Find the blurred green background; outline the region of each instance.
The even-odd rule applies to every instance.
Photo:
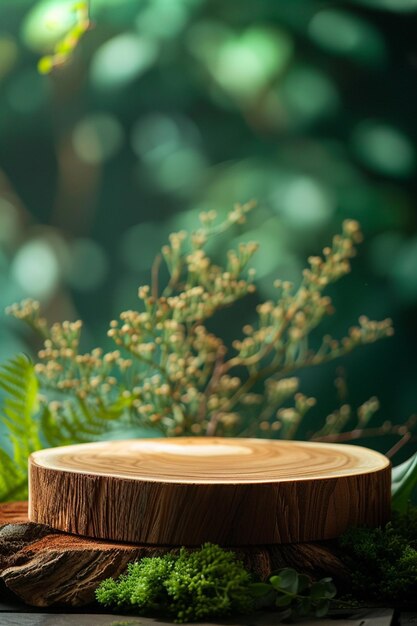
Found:
[[[327,330],[339,337],[363,313],[374,318],[393,317],[396,337],[354,353],[342,363],[303,373],[303,391],[320,399],[313,418],[318,421],[345,400],[356,406],[374,394],[381,400],[380,420],[403,421],[417,409],[417,332],[415,320],[417,305],[416,138],[417,80],[417,0],[364,0],[332,2],[300,0],[90,0],[92,25],[67,65],[45,77],[37,72],[37,62],[73,26],[73,0],[0,0],[0,360],[35,348],[32,338],[2,312],[8,304],[28,296],[42,300],[49,320],[81,317],[86,323],[85,346],[106,345],[106,325],[123,309],[136,307],[137,286],[149,281],[150,263],[170,231],[196,225],[200,210],[228,211],[235,202],[256,198],[260,205],[250,218],[246,234],[236,230],[231,239],[257,239],[262,245],[255,262],[261,299],[272,297],[275,276],[297,281],[308,254],[319,252],[346,217],[360,220],[366,237],[350,276],[331,290],[338,313],[329,320]],[[231,338],[236,332],[236,311],[215,321],[216,330]],[[333,379],[344,374],[348,391],[340,399]],[[244,302],[238,314],[243,321],[250,320],[253,302]],[[387,450],[391,442],[373,444]]]

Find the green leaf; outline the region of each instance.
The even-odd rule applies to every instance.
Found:
[[[272,576],[270,580],[272,585],[276,588],[279,588],[291,593],[297,593],[298,587],[298,575],[296,571],[290,568],[286,568],[279,571],[278,576]],[[273,579],[276,581],[274,585]]]
[[[320,582],[324,585],[325,589],[324,590],[323,597],[327,599],[333,599],[336,595],[337,594],[337,590],[331,578],[325,578],[327,579],[322,579]]]
[[[261,583],[252,583],[249,588],[250,595],[255,598],[258,598],[263,597],[270,594],[272,589],[270,584],[259,582]]]
[[[301,574],[299,575],[298,576],[298,584],[297,593],[299,593],[305,590],[310,586],[311,582],[308,576],[304,575],[305,574]]]
[[[307,616],[311,614],[311,601],[309,597],[303,597],[298,599],[296,604],[294,608],[295,613],[300,616]]]
[[[316,601],[319,601],[326,597],[325,595],[326,591],[326,584],[320,581],[312,584],[310,594],[312,599]]]
[[[20,355],[0,367],[0,387],[5,393],[3,404],[0,411],[0,421],[3,425],[11,445],[11,451],[10,455],[4,450],[0,450],[0,502],[25,497],[27,489],[27,462],[30,454],[41,447],[39,423],[35,418],[38,408],[38,383],[32,362],[24,355]]]
[[[392,470],[392,485],[391,489],[392,497],[392,508],[402,513],[406,512],[413,494],[413,493],[417,486],[417,453],[416,453],[406,461]]]
[[[273,588],[279,590],[281,587],[281,579],[279,575],[272,575],[269,579],[269,581]]]
[[[324,617],[328,613],[330,606],[330,602],[327,600],[320,600],[316,606],[315,611],[315,616],[318,618]]]
[[[289,606],[292,602],[294,598],[289,595],[282,595],[278,596],[275,602],[276,606],[279,607],[285,607]]]

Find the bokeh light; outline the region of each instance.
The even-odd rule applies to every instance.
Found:
[[[132,130],[131,137],[132,148],[137,155],[144,161],[150,164],[154,163],[158,163],[165,157],[188,145],[192,146],[199,142],[200,136],[197,128],[188,118],[182,117],[171,117],[158,112],[137,121]]]
[[[184,28],[187,21],[188,15],[187,9],[184,2],[180,0],[154,0],[146,6],[142,6],[142,9],[136,19],[135,24],[138,32],[163,39],[178,36]]]
[[[104,89],[109,89],[120,88],[126,85],[145,72],[153,64],[157,57],[158,49],[157,44],[152,39],[143,37],[132,33],[126,33],[114,37],[102,45],[96,52],[91,65],[91,78],[94,85],[99,88]]]
[[[31,50],[41,53],[51,51],[56,43],[61,39],[76,22],[76,16],[74,10],[74,0],[44,0],[35,4],[27,14],[22,24],[21,35],[24,42]]]
[[[154,258],[162,246],[166,243],[169,233],[167,225],[156,222],[144,222],[129,229],[124,235],[121,240],[119,248],[119,253],[125,267],[133,272],[149,272],[150,268],[150,259]]]
[[[0,38],[0,80],[9,73],[14,66],[17,60],[18,56],[18,47],[16,43],[12,37],[3,34]]]
[[[37,111],[41,107],[45,100],[47,87],[38,73],[35,68],[29,68],[12,77],[5,91],[6,98],[11,107],[20,114],[29,115]]]
[[[105,113],[97,113],[87,117],[78,122],[73,132],[72,139],[75,152],[81,160],[91,164],[99,163],[107,160],[115,155],[122,145],[123,141],[123,130],[120,123],[115,117]]]
[[[277,211],[281,214],[283,219],[293,228],[301,230],[319,229],[329,222],[336,207],[336,201],[331,192],[322,184],[318,181],[308,177],[303,177],[294,177],[276,191],[275,204]]]
[[[416,161],[416,153],[413,145],[406,135],[398,129],[379,122],[367,121],[360,124],[354,131],[352,139],[353,147],[358,157],[369,167],[383,174],[402,177],[411,175],[415,171]]]
[[[67,274],[67,278],[72,287],[77,290],[87,292],[94,290],[101,286],[105,280],[109,269],[109,263],[105,252],[101,246],[91,239],[83,238],[78,238],[70,245],[69,250],[70,260],[68,264]]]
[[[0,197],[0,244],[11,245],[16,241],[19,231],[19,217],[15,206],[8,199]]]
[[[27,296],[40,299],[45,299],[53,294],[59,283],[61,276],[61,267],[58,257],[54,248],[46,238],[35,238],[24,243],[18,251],[13,260],[11,270],[13,276],[17,283],[22,289]]]
[[[390,273],[396,288],[400,296],[407,301],[417,302],[417,238],[415,237],[403,243],[397,254],[391,257],[391,268]]]
[[[345,56],[360,62],[369,62],[377,64],[384,63],[386,56],[386,47],[383,37],[377,29],[366,21],[351,13],[340,9],[323,9],[315,14],[309,25],[309,34],[313,41],[327,51]]]
[[[278,100],[286,112],[286,116],[293,126],[309,124],[325,116],[332,115],[340,104],[339,94],[336,87],[329,76],[313,67],[303,66],[295,66],[288,73],[276,90]],[[279,116],[278,102],[269,102],[268,112],[271,117],[274,106]]]
[[[277,29],[259,28],[255,27],[247,29],[239,35],[235,35],[225,29],[209,23],[197,26],[189,35],[189,44],[194,54],[204,62],[216,82],[228,93],[240,99],[251,99],[274,77],[285,69],[292,55],[293,45],[289,34]]]

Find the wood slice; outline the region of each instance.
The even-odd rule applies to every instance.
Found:
[[[173,438],[117,441],[71,446],[40,451],[30,456],[29,519],[66,532],[98,538],[158,545],[199,545],[205,541],[237,546],[307,542],[335,538],[354,525],[378,525],[388,522],[390,511],[390,464],[387,458],[374,451],[358,446],[335,444],[223,438]]]
[[[95,589],[104,578],[116,577],[126,569],[128,563],[147,556],[160,556],[169,552],[177,553],[179,549],[166,546],[150,546],[111,542],[81,537],[56,531],[49,527],[27,521],[27,502],[0,505],[0,598],[2,594],[1,585],[28,604],[39,607],[54,606],[82,606],[93,602]],[[348,580],[348,571],[337,555],[337,547],[331,542],[324,544],[305,544],[262,546],[249,546],[245,548],[232,548],[243,561],[246,568],[261,578],[265,578],[274,570],[284,567],[292,567],[313,577],[333,576],[338,584]]]

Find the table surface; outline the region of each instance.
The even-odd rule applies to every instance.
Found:
[[[173,623],[152,618],[110,614],[94,609],[82,611],[79,607],[72,612],[66,609],[64,613],[57,609],[35,609],[14,601],[5,601],[0,599],[0,626],[166,626]],[[307,621],[300,623],[305,626],[417,626],[417,607],[415,613],[410,612],[399,614],[391,609],[359,609],[349,616],[335,616],[321,620]],[[199,623],[199,626],[277,626],[276,614],[269,612],[258,612],[246,617],[212,622]]]

